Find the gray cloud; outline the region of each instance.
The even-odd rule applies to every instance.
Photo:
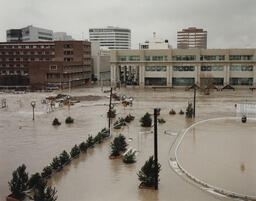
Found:
[[[55,31],[64,31],[72,35],[76,39],[88,38],[88,29],[91,27],[118,26],[132,29],[132,47],[137,48],[139,43],[151,37],[153,32],[156,32],[158,36],[169,40],[173,47],[176,47],[176,37],[177,31],[190,26],[195,26],[199,28],[203,28],[208,31],[208,48],[227,48],[231,47],[235,48],[256,47],[256,41],[255,37],[256,29],[256,15],[254,10],[256,6],[256,0],[171,0],[110,0],[106,1],[100,0],[76,0],[72,1],[68,0],[0,0],[1,9],[0,16],[0,41],[5,41],[5,30],[11,28],[19,28],[30,25],[52,29]]]

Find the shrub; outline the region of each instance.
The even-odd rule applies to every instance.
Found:
[[[163,118],[159,118],[158,121],[158,123],[165,123],[166,122]]]
[[[70,161],[70,155],[64,150],[60,155],[59,159],[62,166],[68,164]]]
[[[87,143],[83,142],[79,145],[80,152],[81,151],[82,152],[86,152],[88,147]]]
[[[184,113],[182,109],[181,109],[179,113],[179,114],[183,115]]]
[[[176,114],[175,110],[173,109],[171,109],[169,113],[169,114],[173,115]]]
[[[41,174],[42,177],[45,178],[49,178],[50,177],[52,173],[52,169],[51,166],[46,166],[43,170]]]
[[[152,119],[149,113],[147,113],[141,118],[140,123],[141,121],[141,126],[144,127],[151,127],[152,121]]]
[[[74,123],[74,119],[69,116],[69,117],[66,118],[65,123],[68,124]]]
[[[104,138],[106,138],[110,136],[110,134],[109,129],[103,128],[101,131],[102,134]]]
[[[123,160],[124,163],[132,163],[136,162],[135,157],[135,151],[131,150],[125,154]]]
[[[94,143],[99,143],[99,144],[103,142],[103,138],[104,138],[102,133],[100,132],[95,136],[94,141]]]
[[[188,118],[192,118],[193,114],[193,110],[194,111],[192,107],[192,103],[189,103],[186,109],[186,117]]]
[[[94,140],[92,136],[90,134],[89,137],[88,137],[86,142],[88,146],[88,148],[90,148],[94,146]]]
[[[52,163],[50,164],[53,170],[58,171],[62,168],[62,165],[60,159],[58,157],[54,157]]]
[[[25,195],[24,190],[25,192],[28,188],[28,173],[26,171],[26,166],[23,164],[17,168],[12,174],[12,178],[10,182],[8,182],[10,191],[12,192],[12,197],[18,199],[20,199],[24,197]]]
[[[29,189],[33,188],[37,188],[38,184],[40,181],[40,179],[42,179],[41,175],[38,173],[34,173],[36,174],[31,175],[30,180],[29,178],[28,185]]]
[[[151,187],[155,186],[156,182],[159,182],[159,178],[158,181],[155,181],[155,166],[153,156],[151,156],[148,161],[147,160],[141,169],[138,174],[139,181],[141,182],[141,185]],[[160,171],[161,166],[158,162],[157,172],[158,176]]]
[[[53,126],[56,126],[61,125],[61,124],[57,118],[55,118],[52,123]]]
[[[76,144],[71,150],[70,154],[72,158],[78,157],[79,153],[80,155],[80,150]]]

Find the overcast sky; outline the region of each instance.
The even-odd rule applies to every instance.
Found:
[[[146,40],[152,37],[154,31],[159,38],[168,39],[171,45],[175,48],[177,47],[177,31],[189,27],[194,26],[198,28],[202,28],[208,31],[208,48],[244,48],[251,47],[256,48],[256,0],[0,0],[0,41],[6,41],[6,30],[12,28],[21,28],[30,25],[51,29],[56,32],[61,31],[72,35],[74,39],[80,40],[84,38],[88,39],[89,35],[88,30],[91,28],[111,26],[116,26],[131,29],[132,43],[132,48],[138,48],[138,43]]]

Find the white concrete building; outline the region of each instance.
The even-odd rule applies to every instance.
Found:
[[[91,51],[93,62],[93,71],[94,79],[95,77],[98,81],[100,85],[103,80],[103,82],[107,81],[110,82],[110,51],[108,50],[102,50],[100,47],[100,43],[98,42],[91,42]]]
[[[10,29],[6,31],[7,42],[30,42],[47,41],[52,41],[53,39],[53,31],[48,29],[40,28],[39,28],[31,25],[20,29]]]
[[[143,43],[140,43],[139,45],[139,49],[170,49],[172,48],[167,39],[163,40],[164,39],[158,38],[156,37],[156,33],[154,31],[153,36],[154,37],[148,40]]]
[[[228,85],[240,88],[256,88],[256,49],[209,49],[205,50],[195,49],[174,49],[170,50],[121,50],[111,51],[111,83],[113,87],[120,83],[126,85],[133,85],[141,87],[152,87],[156,86],[167,87],[187,87],[196,84],[203,87],[213,85],[219,88],[222,88]]]
[[[89,31],[89,36],[90,42],[98,42],[100,43],[100,47],[104,49],[130,49],[131,47],[131,31],[130,29],[115,27],[110,26],[106,28],[90,28]]]
[[[71,35],[67,35],[67,33],[65,32],[55,32],[54,31],[53,36],[54,41],[69,41],[73,40],[72,36]]]

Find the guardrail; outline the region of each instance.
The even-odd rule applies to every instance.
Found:
[[[219,120],[239,120],[242,118],[240,117],[224,117],[220,118],[214,118],[200,121],[195,123],[190,126],[182,133],[178,136],[177,137],[170,149],[170,154],[173,148],[174,150],[174,157],[172,157],[169,161],[171,167],[177,172],[171,163],[173,161],[175,161],[180,171],[191,181],[202,187],[201,189],[213,194],[218,195],[223,197],[224,196],[228,197],[232,199],[240,199],[248,201],[248,200],[252,201],[256,201],[256,196],[253,196],[241,194],[234,192],[221,188],[214,186],[203,181],[194,176],[190,173],[184,168],[183,168],[178,159],[177,151],[179,150],[182,141],[190,129],[197,125],[208,121]],[[256,118],[248,118],[248,120],[256,120]]]

